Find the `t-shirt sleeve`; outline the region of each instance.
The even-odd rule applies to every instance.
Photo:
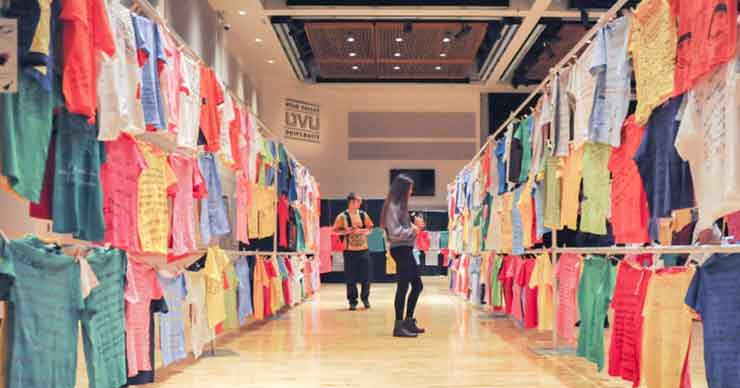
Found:
[[[701,277],[703,272],[702,268],[698,268],[694,275],[692,279],[685,298],[685,304],[698,313],[701,314],[703,313],[703,293]]]
[[[200,168],[196,163],[193,172],[193,197],[199,199],[206,198],[208,195],[207,185],[204,178]]]
[[[177,188],[177,178],[173,170],[169,164],[169,163],[164,162],[165,175],[165,186],[167,187],[167,191],[168,195],[172,195],[176,194]]]
[[[147,27],[147,20],[140,16],[136,15],[132,15],[133,24],[134,24],[135,39],[137,50],[137,57],[139,62],[139,66],[143,67],[146,62],[151,54],[152,54],[149,49],[151,42],[147,41],[143,33],[142,29]]]
[[[168,61],[164,45],[164,39],[162,35],[160,27],[157,25],[155,25],[155,38],[156,40],[155,45],[156,55],[157,59],[160,64],[164,64],[168,63]]]
[[[105,53],[109,57],[113,57],[116,53],[116,48],[107,12],[106,11],[102,0],[94,0],[92,3],[93,10],[92,8],[93,15],[90,15],[95,24],[93,40],[94,39],[96,48]]]
[[[697,142],[697,130],[695,98],[693,98],[691,91],[687,97],[688,101],[683,114],[675,142],[675,147],[682,159],[689,161],[693,161],[701,158],[702,147],[698,146],[701,142]]]

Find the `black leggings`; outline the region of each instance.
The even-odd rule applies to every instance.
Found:
[[[397,271],[396,277],[397,279],[397,288],[395,298],[395,315],[396,320],[403,320],[404,306],[406,306],[406,319],[413,318],[416,305],[423,288],[422,280],[421,279],[419,269],[414,259],[411,247],[398,247],[391,249],[391,254],[396,263]],[[411,285],[411,292],[408,293],[409,284]],[[408,294],[408,300],[406,301],[407,292]]]

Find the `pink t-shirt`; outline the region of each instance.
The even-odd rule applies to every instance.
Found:
[[[564,254],[560,255],[555,270],[555,275],[559,281],[559,287],[557,319],[557,327],[558,335],[563,339],[571,342],[575,340],[575,325],[578,319],[577,298],[577,294],[581,264],[581,260],[580,256],[573,254]]]
[[[186,90],[183,79],[182,62],[182,54],[169,34],[162,34],[164,38],[165,52],[167,59],[167,63],[161,75],[161,89],[166,102],[166,113],[169,131],[176,133],[179,122],[180,112],[180,93]]]
[[[129,256],[127,273],[126,277],[125,304],[126,349],[128,368],[128,376],[133,377],[144,371],[153,371],[152,364],[150,357],[150,325],[151,319],[150,308],[152,301],[163,298],[163,292],[155,271],[151,266],[137,262],[133,257]]]
[[[196,236],[195,199],[205,198],[208,194],[205,182],[197,162],[193,159],[173,154],[168,157],[168,161],[177,179],[177,187],[172,196],[174,197],[171,224],[171,240],[172,256],[180,256],[197,249]]]
[[[106,152],[106,161],[101,167],[101,180],[103,188],[103,208],[105,223],[105,242],[119,249],[137,252],[141,250],[137,227],[138,223],[138,183],[140,174],[147,166],[146,161],[134,138],[130,134],[123,133],[116,141],[105,142]]]
[[[740,242],[740,210],[726,217],[726,221],[728,225],[728,231],[730,236],[733,236],[733,242],[735,243]]]
[[[320,229],[319,257],[320,259],[320,272],[323,273],[331,272],[332,261],[331,260],[331,237],[333,233],[333,227],[324,227]]]
[[[524,316],[522,306],[522,301],[521,299],[524,286],[520,285],[516,280],[522,278],[525,270],[524,260],[520,256],[515,256],[513,260],[513,264],[510,268],[513,272],[513,279],[515,279],[513,286],[512,315],[517,321],[524,321]]]
[[[238,241],[249,244],[248,227],[248,212],[252,204],[251,188],[247,173],[243,170],[239,170],[237,173],[237,181],[235,191],[235,195],[237,203],[236,237]]]

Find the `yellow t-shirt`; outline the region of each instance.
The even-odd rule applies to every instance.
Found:
[[[167,161],[167,155],[159,149],[148,143],[140,142],[139,145],[148,166],[141,174],[139,178],[139,204],[138,225],[142,251],[148,253],[166,254],[168,250],[168,245],[170,226],[170,221],[168,201],[168,191],[175,188],[177,180],[174,172]]]
[[[683,297],[687,292],[695,271],[693,267],[680,272],[670,271],[658,272],[652,276],[649,282],[643,313],[644,320],[643,327],[641,366],[642,380],[647,387],[680,387],[683,367],[688,348],[691,333],[693,313],[685,303]]]
[[[510,253],[513,248],[513,226],[512,213],[514,194],[513,192],[507,192],[501,197],[502,199],[501,228],[501,248],[503,252]]]
[[[52,0],[37,0],[40,11],[39,18],[35,33],[31,44],[30,51],[36,53],[41,53],[47,56],[49,51],[51,25],[50,21],[51,15],[51,6]],[[46,74],[47,70],[46,66],[40,66],[35,68],[42,73]]]
[[[553,290],[553,268],[549,254],[545,253],[537,256],[536,262],[528,287],[533,288],[538,287],[538,331],[553,330],[553,315],[554,311]]]
[[[636,9],[631,28],[629,48],[632,57],[636,83],[637,105],[635,116],[637,124],[642,125],[646,124],[653,110],[673,95],[677,42],[676,18],[671,11],[671,6],[668,0],[643,0]]]
[[[203,271],[206,278],[206,303],[208,323],[211,328],[224,321],[226,317],[225,307],[224,276],[224,271],[226,267],[230,262],[228,257],[219,247],[209,247],[205,266]]]
[[[530,180],[525,185],[522,190],[517,206],[521,215],[522,229],[522,242],[524,248],[529,248],[533,246],[532,235],[532,229],[534,220],[532,210],[532,181]]]
[[[225,268],[225,275],[228,282],[228,288],[224,292],[225,317],[224,322],[224,329],[237,329],[240,325],[238,318],[237,311],[238,308],[237,293],[239,282],[233,263],[229,260]]]
[[[583,146],[577,148],[573,147],[568,157],[566,157],[562,171],[562,187],[561,210],[561,220],[563,227],[567,227],[572,230],[578,230],[578,225],[579,195],[582,176],[582,170]]]
[[[270,237],[275,233],[277,226],[277,211],[275,193],[275,186],[268,187],[256,184],[251,184],[250,189],[252,193],[252,206],[248,211],[248,235],[250,239],[260,239]]]

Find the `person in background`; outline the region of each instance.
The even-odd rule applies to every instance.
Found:
[[[352,312],[357,309],[358,299],[357,283],[361,283],[361,292],[360,297],[366,309],[370,309],[370,256],[368,248],[368,236],[374,225],[370,217],[361,208],[363,199],[354,193],[350,193],[347,198],[349,207],[337,217],[334,226],[334,233],[342,236],[345,240],[344,263],[347,288],[347,298],[349,302],[349,308]]]
[[[401,174],[394,179],[391,185],[390,191],[385,201],[381,215],[381,226],[385,229],[390,248],[391,255],[396,263],[397,287],[395,297],[395,323],[393,333],[394,337],[415,337],[426,331],[418,327],[414,314],[415,308],[423,287],[419,269],[412,252],[414,246],[417,233],[424,229],[424,221],[419,217],[414,217],[413,224],[408,209],[408,204],[413,188],[413,180],[408,176]],[[412,288],[409,294],[409,284]],[[404,319],[404,306],[406,315]]]

